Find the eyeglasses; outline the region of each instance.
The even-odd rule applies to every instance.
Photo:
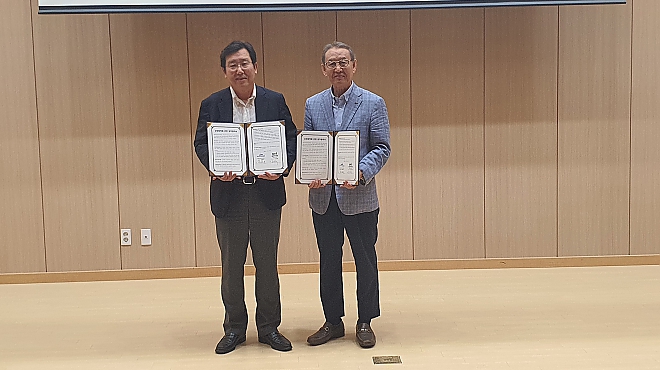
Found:
[[[342,68],[345,68],[349,66],[352,60],[344,59],[337,61],[328,61],[324,64],[326,68],[330,69],[334,69],[338,66]]]
[[[233,72],[237,71],[239,67],[243,70],[250,68],[253,63],[252,62],[244,61],[240,63],[233,63],[228,65],[227,68],[228,70]]]

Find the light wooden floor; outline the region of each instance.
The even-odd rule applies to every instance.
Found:
[[[219,278],[18,285],[0,285],[0,369],[377,369],[660,369],[660,266],[381,272],[382,316],[372,322],[379,343],[371,350],[360,349],[354,341],[354,326],[356,317],[354,272],[345,274],[347,336],[318,347],[308,347],[304,341],[323,321],[318,295],[318,274],[282,275],[283,323],[279,329],[294,343],[293,351],[281,354],[257,342],[254,326],[250,326],[246,343],[228,355],[217,355],[212,351],[222,334],[221,325],[223,311],[219,295]],[[401,355],[402,364],[373,365],[372,356]],[[253,278],[247,277],[248,308],[254,316]]]

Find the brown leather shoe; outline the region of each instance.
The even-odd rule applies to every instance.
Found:
[[[344,325],[341,320],[340,323],[336,325],[333,325],[326,321],[321,328],[316,332],[307,338],[308,344],[314,346],[323,344],[334,338],[339,338],[345,336],[345,330]]]
[[[363,348],[370,348],[375,346],[376,342],[376,337],[374,333],[369,324],[365,323],[358,323],[356,326],[356,336],[358,344]]]

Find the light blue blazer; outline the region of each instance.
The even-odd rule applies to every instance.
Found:
[[[390,155],[390,130],[387,109],[383,98],[354,84],[344,110],[340,131],[359,130],[360,143],[359,168],[362,171],[367,185],[360,185],[353,189],[345,189],[335,184],[335,188],[338,205],[343,214],[350,215],[374,211],[379,208],[376,186],[375,176],[384,166]],[[337,131],[335,124],[332,107],[333,100],[331,89],[327,89],[307,99],[305,109],[304,130]],[[331,193],[331,186],[326,186],[322,188],[309,190],[309,204],[311,209],[318,214],[325,214],[329,204]]]

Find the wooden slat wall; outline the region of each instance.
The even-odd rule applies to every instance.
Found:
[[[39,120],[39,126],[47,271],[65,271],[115,269],[121,268],[118,245],[119,225],[118,215],[116,157],[109,33],[107,15],[91,15],[82,17],[71,15],[49,17],[34,15],[35,66]]]
[[[630,2],[626,5],[588,7],[584,6],[561,7],[559,14],[558,140],[558,256],[629,254],[629,183],[630,161],[630,96],[631,74],[631,26],[632,6]]]
[[[557,189],[557,61],[558,7],[521,7],[513,9],[493,8],[486,9],[486,30],[485,83],[486,100],[485,119],[485,168],[486,178],[485,213],[486,257],[537,257],[557,255],[556,219]]]
[[[658,24],[660,17],[660,2],[652,0],[635,0],[633,18],[632,65],[632,88],[631,155],[630,246],[630,254],[660,254],[660,231],[657,221],[660,217],[660,144],[660,104],[660,70],[658,61],[660,57],[660,42]]]
[[[329,86],[319,67],[323,45],[337,38],[352,45],[359,58],[356,82],[384,97],[390,113],[393,155],[378,180],[382,207],[378,248],[380,260],[596,255],[660,253],[655,222],[660,206],[658,132],[660,85],[657,59],[660,6],[654,0],[635,0],[622,5],[392,11],[199,14],[36,16],[36,1],[10,0],[0,16],[0,44],[9,56],[0,60],[1,159],[0,202],[3,212],[0,230],[6,237],[0,245],[0,272],[96,270],[219,265],[219,254],[208,199],[208,178],[193,152],[192,141],[200,100],[227,85],[219,67],[219,52],[232,38],[252,41],[259,55],[258,83],[284,93],[297,125],[302,129],[305,98]],[[294,185],[292,177],[287,179],[288,202],[283,211],[279,263],[315,262],[318,258],[305,185]],[[133,229],[133,246],[119,247],[119,227]],[[152,228],[153,246],[139,246],[139,228]]]
[[[265,77],[265,86],[269,88],[283,93],[293,116],[294,122],[299,129],[304,128],[304,103],[306,98],[328,87],[328,82],[320,71],[322,47],[336,38],[336,12],[305,12],[287,13],[263,13],[263,36],[264,60],[262,71]],[[287,203],[283,209],[278,262],[283,263],[318,261],[318,255],[309,206],[307,199],[308,193],[307,186],[294,184],[294,176],[290,176],[286,179],[287,195]]]
[[[412,235],[412,204],[411,133],[410,68],[410,11],[382,11],[380,12],[339,12],[337,19],[337,39],[351,45],[358,60],[357,72],[354,76],[356,84],[373,92],[384,98],[389,113],[392,154],[382,172],[376,177],[380,207],[379,218],[379,232],[377,244],[378,257],[382,260],[413,260]]]
[[[129,247],[122,247],[122,269],[186,266],[195,266],[194,214],[192,174],[192,140],[190,126],[190,107],[185,14],[133,14],[129,15],[111,15],[110,20],[113,54],[112,62],[115,92],[114,96],[117,133],[117,162],[119,185],[120,222],[122,228],[132,228],[135,242]],[[152,232],[152,245],[142,247],[140,241],[140,228],[150,228]]]
[[[3,83],[0,89],[0,157],[0,206],[3,215],[0,224],[0,234],[2,238],[0,245],[0,272],[44,272],[46,268],[43,225],[38,133],[30,2],[26,1],[5,1],[0,12],[0,49],[4,55],[0,58],[0,79]]]
[[[451,258],[481,258],[485,257],[484,234],[484,154],[483,139],[484,117],[484,9],[450,9],[446,10],[412,10],[411,24],[412,112],[413,230],[414,259]]]

